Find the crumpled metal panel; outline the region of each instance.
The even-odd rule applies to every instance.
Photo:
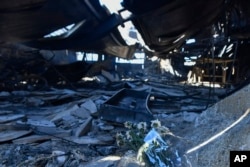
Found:
[[[136,123],[141,122],[149,122],[153,120],[153,116],[148,106],[149,97],[149,93],[143,91],[139,91],[128,89],[123,89],[114,95],[104,103],[101,105],[100,110],[100,118],[104,120],[122,124],[128,121]]]
[[[203,0],[199,1],[179,0],[175,1],[165,0],[152,0],[148,1],[136,0],[124,0],[123,4],[125,8],[131,11],[134,15],[133,20],[132,20],[134,24],[142,36],[145,42],[149,47],[151,49],[155,51],[155,54],[165,54],[174,49],[179,47],[189,38],[205,28],[206,27],[212,25],[220,15],[224,12],[225,4],[224,0],[213,0],[207,1]]]
[[[4,42],[21,43],[34,48],[52,50],[59,50],[68,49],[76,51],[97,52],[125,58],[131,58],[136,46],[128,46],[118,31],[117,26],[123,23],[123,19],[117,14],[110,14],[106,9],[106,8],[100,5],[99,0],[40,0],[36,1],[32,0],[25,0],[21,1],[17,0],[2,0],[0,8],[0,35],[1,37],[0,42]],[[57,30],[72,24],[79,25],[76,30],[66,35],[48,38],[43,37]]]

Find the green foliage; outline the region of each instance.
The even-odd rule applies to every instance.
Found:
[[[130,122],[125,122],[124,124],[125,128],[129,129],[124,133],[126,134],[118,133],[116,135],[116,142],[118,146],[126,146],[133,150],[138,151],[138,150],[144,143],[144,138],[148,131],[147,129],[147,125],[145,122],[141,122],[137,124],[134,124]]]
[[[141,162],[143,162],[147,164],[147,166],[166,167],[169,166],[169,167],[173,166],[173,161],[171,160],[171,156],[176,154],[169,149],[169,144],[166,143],[162,138],[162,136],[168,135],[166,134],[172,135],[172,134],[167,127],[161,125],[161,122],[158,120],[152,120],[150,126],[148,126],[146,122],[141,122],[137,124],[134,124],[130,122],[125,122],[124,125],[127,130],[128,131],[117,133],[116,138],[117,145],[121,147],[127,147],[128,149],[132,149],[138,153],[137,155],[137,159]]]

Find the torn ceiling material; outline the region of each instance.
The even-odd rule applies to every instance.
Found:
[[[5,0],[1,2],[0,12],[0,28],[1,42],[20,42],[26,45],[41,49],[56,50],[68,49],[75,50],[104,53],[124,58],[131,58],[131,57],[135,50],[136,46],[128,46],[118,31],[117,26],[123,23],[124,21],[120,15],[116,14],[110,14],[105,7],[100,5],[99,0],[86,1],[76,0],[44,0],[34,1],[26,0],[21,2],[17,0]]]
[[[151,50],[155,51],[155,55],[165,57],[169,52],[182,47],[185,46],[187,39],[194,38],[198,38],[199,40],[210,39],[212,38],[214,34],[219,35],[218,38],[226,38],[246,39],[250,37],[249,27],[250,23],[249,19],[250,15],[249,9],[246,7],[250,5],[248,0],[238,0],[226,1],[222,0],[200,1],[191,1],[187,0],[171,1],[161,0],[147,1],[147,2],[140,0],[124,0],[123,4],[124,8],[132,12],[134,16],[133,15],[132,21],[142,36],[146,44]],[[222,30],[221,34],[215,34]]]
[[[147,45],[153,50],[154,50],[160,54],[166,53],[173,49],[180,47],[185,41],[185,40],[206,27],[211,25],[218,17],[222,13],[223,9],[224,2],[223,0],[201,1],[192,1],[187,0],[177,1],[164,1],[166,0],[148,1],[147,2],[140,0],[134,1],[124,0],[124,6],[136,16],[132,20],[134,24],[138,29]]]
[[[182,47],[188,38],[211,38],[213,34],[219,29],[218,25],[223,27],[224,34],[219,37],[242,39],[246,39],[250,37],[249,33],[250,21],[249,22],[250,13],[248,7],[250,2],[246,0],[221,0],[199,1],[180,0],[176,1],[156,0],[145,1],[139,0],[125,0],[122,2],[124,9],[117,13],[110,13],[106,8],[100,4],[99,0],[73,0],[69,1],[65,0],[41,0],[35,1],[25,0],[21,2],[17,0],[2,0],[0,10],[0,28],[1,42],[20,42],[36,48],[55,50],[68,49],[103,53],[124,58],[131,58],[137,46],[135,45],[128,46],[118,30],[117,27],[130,19],[134,23],[135,27],[140,33],[146,45],[157,55],[165,58],[169,51]],[[122,17],[119,12],[128,10],[133,14],[126,19]]]

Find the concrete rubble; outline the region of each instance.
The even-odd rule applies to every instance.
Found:
[[[130,0],[114,1],[94,0],[90,1],[70,0],[55,1],[39,0],[35,1],[29,0],[2,0],[0,10],[0,140],[0,167],[139,167],[222,167],[231,166],[231,151],[243,151],[250,150],[250,103],[249,99],[250,83],[250,18],[250,0],[239,0],[227,1],[221,0],[199,1]]]
[[[0,114],[1,134],[0,145],[1,150],[0,152],[1,166],[35,166],[39,164],[43,166],[131,166],[143,166],[136,158],[137,152],[121,148],[116,145],[115,136],[117,132],[124,131],[124,126],[116,123],[103,120],[98,116],[101,104],[121,89],[113,90],[92,89],[91,88],[74,90],[66,89],[53,89],[46,91],[24,91],[0,92],[1,105]],[[244,125],[249,124],[249,116],[231,130],[214,141],[191,153],[185,153],[190,149],[201,143],[228,126],[239,117],[250,105],[248,99],[250,87],[247,86],[241,90],[223,99],[219,99],[225,94],[225,90],[219,88],[201,107],[200,98],[208,97],[209,89],[190,86],[184,89],[179,85],[165,86],[158,83],[156,88],[155,84],[138,82],[133,89],[139,91],[145,90],[149,91],[155,95],[162,95],[161,97],[168,97],[169,102],[179,101],[178,106],[168,106],[170,109],[157,108],[157,105],[151,105],[152,109],[153,117],[161,121],[163,125],[169,128],[173,134],[180,138],[167,136],[163,139],[170,142],[179,152],[187,157],[192,166],[224,166],[228,164],[226,160],[229,155],[229,150],[240,149],[250,149],[249,137],[243,131],[249,131]],[[212,154],[218,156],[221,161],[214,161],[210,159],[206,161],[200,160]],[[191,92],[196,95],[196,98],[189,96]],[[200,108],[200,110],[194,110],[194,108]],[[200,99],[195,103],[198,96]],[[187,109],[182,109],[184,105]]]

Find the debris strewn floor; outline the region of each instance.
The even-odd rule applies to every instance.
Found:
[[[65,89],[51,89],[47,91],[23,91],[1,92],[0,97],[1,101],[0,118],[1,129],[0,148],[0,166],[91,166],[125,166],[129,164],[140,167],[140,163],[136,159],[136,152],[118,147],[115,140],[116,133],[125,130],[120,122],[111,122],[103,119],[99,116],[100,106],[122,89],[118,89],[96,89],[84,88],[75,90]],[[148,92],[151,96],[151,100],[150,110],[154,118],[160,120],[164,126],[168,127],[178,138],[171,136],[167,136],[163,139],[171,141],[172,145],[179,150],[182,155],[189,149],[197,145],[228,126],[237,118],[229,117],[227,112],[222,110],[214,105],[225,94],[226,90],[222,89],[213,89],[211,94],[211,89],[202,87],[194,87],[186,85],[166,85],[154,82],[127,82],[126,84],[117,82],[117,84],[134,86],[129,88],[139,92]],[[250,143],[244,143],[247,136],[242,136],[236,140],[232,135],[240,133],[239,127],[237,127],[213,143],[187,155],[190,163],[194,166],[215,166],[215,164],[222,164],[226,163],[225,159],[228,158],[228,151],[232,149],[250,149]],[[221,162],[214,162],[213,160],[201,161],[210,153],[219,156],[219,152],[215,154],[216,150],[224,152],[215,160],[221,159]],[[245,94],[241,96],[240,91],[237,93],[240,98],[246,98]],[[243,90],[243,92],[249,92],[249,86]],[[230,100],[231,96],[221,101]],[[163,108],[161,104],[165,104]]]

